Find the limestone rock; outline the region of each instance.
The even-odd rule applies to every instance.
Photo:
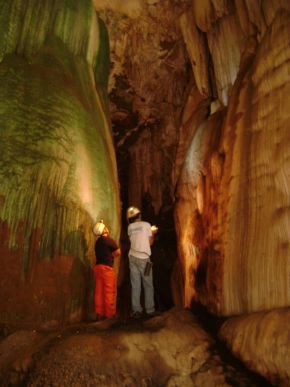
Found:
[[[108,51],[104,25],[97,18],[89,0],[70,8],[65,1],[54,2],[12,1],[5,4],[1,10],[1,29],[3,37],[0,43],[1,62],[0,67],[1,110],[0,173],[0,257],[2,269],[0,276],[0,313],[2,322],[30,322],[35,324],[47,321],[58,321],[77,320],[82,319],[90,291],[90,268],[94,261],[94,238],[91,230],[96,218],[103,218],[117,239],[120,230],[119,209],[119,195],[115,156],[112,139],[106,96],[107,75],[105,58]],[[27,17],[22,20],[23,13]]]
[[[289,92],[288,59],[287,41],[290,35],[289,24],[289,14],[278,14],[259,49],[252,68],[244,78],[237,99],[233,97],[225,125],[224,147],[225,157],[224,171],[221,183],[221,214],[228,214],[220,218],[220,222],[225,270],[223,279],[224,297],[222,309],[230,314],[267,309],[288,305],[290,300],[290,291],[288,280],[290,275],[288,262],[289,252],[289,224],[287,215],[289,206],[289,181],[288,177],[289,161],[287,146],[289,139],[288,129],[289,111],[286,100]],[[276,63],[274,69],[272,64],[264,60],[271,56]]]
[[[210,380],[220,386],[228,386],[221,361],[213,357],[210,351],[210,347],[213,343],[209,336],[202,330],[190,312],[179,309],[170,311],[161,316],[156,317],[143,323],[136,323],[126,326],[118,325],[117,327],[111,321],[111,329],[106,321],[98,323],[67,328],[62,332],[45,332],[28,334],[25,341],[21,332],[11,335],[0,344],[0,351],[6,346],[7,350],[5,370],[1,366],[3,358],[0,357],[0,377],[9,384],[12,380],[20,382],[24,379],[27,386],[48,385],[58,385],[61,380],[62,386],[88,385],[119,386],[137,385],[144,386],[154,385],[175,386],[185,382],[187,386],[203,385],[201,381]],[[22,342],[22,356],[17,352],[13,357],[9,350],[11,343],[20,347]],[[31,362],[26,370],[25,363],[26,358],[31,358]],[[20,368],[15,367],[16,362]]]
[[[289,386],[290,382],[290,357],[289,340],[290,330],[289,326],[290,316],[290,311],[288,307],[287,309],[273,309],[273,311],[250,314],[246,316],[233,318],[226,321],[221,328],[219,335],[227,344],[235,355],[241,359],[249,368],[263,375],[275,385],[284,386]]]
[[[207,96],[211,95],[209,73],[209,55],[208,48],[205,35],[200,32],[194,22],[193,13],[190,9],[188,12],[183,14],[180,19],[181,27],[188,53],[190,58],[195,81],[199,91],[201,95]]]
[[[209,31],[217,20],[230,13],[230,3],[226,0],[206,0],[201,2],[197,0],[193,0],[193,11],[195,19],[196,24],[201,30],[205,32]]]
[[[201,122],[197,130],[192,139],[191,145],[187,152],[178,183],[178,189],[176,193],[177,200],[175,210],[175,219],[178,238],[179,256],[183,268],[184,288],[184,305],[190,307],[193,299],[198,299],[210,305],[214,304],[217,296],[221,291],[220,275],[219,271],[221,267],[213,246],[208,246],[206,243],[207,228],[210,218],[212,222],[216,214],[216,210],[210,203],[216,196],[217,188],[219,183],[215,183],[210,187],[207,182],[210,175],[209,166],[213,164],[213,160],[210,164],[210,155],[216,147],[219,132],[218,129],[222,122],[223,114],[220,112],[212,116],[210,120]],[[205,290],[208,286],[212,290],[208,292]],[[211,222],[211,226],[214,228],[215,224]],[[215,166],[215,170],[219,167]]]
[[[290,268],[288,263],[289,251],[289,182],[288,132],[289,110],[288,104],[289,74],[288,46],[289,36],[289,13],[278,9],[270,27],[258,31],[264,33],[263,40],[258,34],[243,43],[243,35],[233,13],[220,18],[207,33],[209,38],[216,28],[228,28],[228,33],[214,33],[210,52],[217,54],[213,59],[215,73],[228,71],[226,65],[221,66],[217,56],[222,46],[226,51],[228,39],[233,39],[237,55],[230,63],[236,62],[230,83],[221,83],[234,85],[225,89],[225,95],[230,103],[214,124],[214,115],[204,121],[201,128],[200,123],[192,121],[191,136],[180,137],[180,149],[188,149],[177,185],[176,221],[179,243],[180,260],[184,269],[184,302],[188,307],[194,299],[207,305],[213,312],[226,315],[239,314],[289,305],[290,291],[288,281]],[[222,56],[224,62],[231,56],[224,52]],[[211,125],[212,140],[206,136]],[[192,115],[197,107],[192,104]],[[218,36],[224,36],[219,44]],[[220,93],[223,89],[218,85],[217,89]],[[183,124],[180,130],[181,135],[184,130]]]
[[[241,54],[244,49],[244,38],[235,14],[223,18],[217,22],[213,28],[208,32],[207,36],[209,48],[211,55],[213,64],[217,94],[222,104],[226,106],[228,103],[229,97],[231,94],[231,89],[236,79],[239,68]]]

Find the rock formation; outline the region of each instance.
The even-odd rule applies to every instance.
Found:
[[[290,311],[284,308],[269,311],[250,314],[245,316],[230,319],[224,323],[220,331],[221,338],[226,341],[228,345],[236,356],[242,359],[244,363],[250,368],[255,370],[269,379],[274,385],[283,386],[289,386],[290,376],[289,332]]]
[[[154,319],[125,326],[115,326],[105,321],[86,325],[73,326],[62,331],[44,332],[31,332],[22,330],[14,333],[0,343],[0,376],[5,385],[46,386],[95,386],[100,385],[105,387],[130,386],[212,386],[229,387],[233,385],[237,387],[248,386],[259,387],[255,382],[237,368],[225,364],[213,348],[213,340],[199,325],[197,320],[189,311],[174,309]]]
[[[108,19],[109,33],[121,55],[112,54],[114,66],[111,82],[112,111],[116,142],[119,154],[124,155],[124,145],[128,148],[129,169],[125,163],[129,202],[141,206],[143,196],[149,192],[156,214],[165,198],[175,204],[175,224],[177,232],[179,269],[174,270],[174,278],[181,278],[175,274],[179,271],[184,280],[180,303],[189,308],[193,302],[201,302],[213,313],[225,316],[239,315],[289,306],[290,297],[289,274],[289,176],[288,128],[289,112],[288,99],[289,77],[288,45],[289,39],[289,2],[217,1],[189,2],[143,2],[144,8],[140,7],[141,2],[131,2],[121,16],[112,6]],[[154,44],[147,46],[147,25],[154,25],[156,13],[161,21],[154,29],[156,42],[162,32],[162,23],[168,26],[169,8],[175,13],[172,22],[175,34],[168,34],[180,43],[184,59],[174,50],[153,63],[146,60],[146,55],[154,58]],[[153,85],[163,73],[163,58],[171,58],[174,54],[174,68],[183,67],[183,76],[178,76],[179,90],[183,84],[182,93],[176,92],[164,112],[159,98],[170,98],[171,90],[158,87],[145,87],[148,79],[143,72],[149,68]],[[166,88],[176,85],[175,71],[166,72]],[[147,126],[146,115],[148,111],[154,112],[155,124]],[[173,283],[177,297],[180,283]],[[134,66],[129,66],[127,58],[133,57]],[[158,111],[151,108],[150,101],[154,101]],[[155,45],[155,54],[160,52],[160,46]],[[122,134],[120,127],[127,128]],[[267,345],[256,341],[256,345]],[[126,100],[127,107],[122,109]],[[283,322],[285,315],[280,315]]]
[[[0,78],[1,98],[0,217],[1,234],[0,253],[3,270],[0,276],[1,297],[0,310],[4,322],[54,322],[80,320],[88,308],[89,268],[93,261],[91,226],[96,217],[106,218],[116,238],[120,234],[119,188],[110,125],[111,115],[123,205],[136,205],[147,209],[147,216],[158,220],[158,215],[174,213],[178,252],[172,278],[173,297],[176,304],[189,308],[198,301],[213,314],[227,318],[220,335],[241,359],[274,383],[289,384],[289,360],[282,361],[289,341],[282,330],[289,318],[290,291],[289,156],[289,108],[290,70],[289,65],[290,1],[212,0],[132,0],[125,2],[117,0],[84,1],[77,6],[70,1],[13,1],[1,7]],[[261,363],[258,348],[266,348],[271,342],[271,348]],[[248,334],[249,326],[267,333],[259,335]],[[274,333],[278,331],[280,348],[274,348]]]
[[[188,151],[179,152],[180,177],[177,183],[176,222],[179,245],[179,256],[184,278],[184,290],[183,301],[186,306],[197,300],[214,313],[229,316],[261,311],[249,317],[257,332],[269,332],[261,335],[249,335],[248,320],[241,319],[233,332],[231,320],[223,327],[221,335],[240,357],[252,368],[265,375],[274,383],[289,384],[289,358],[285,353],[289,340],[277,351],[274,335],[282,342],[289,317],[287,311],[279,313],[269,313],[266,320],[262,320],[265,312],[281,307],[289,307],[290,300],[289,231],[289,152],[286,147],[289,142],[288,122],[290,109],[288,105],[289,79],[289,2],[272,3],[263,1],[258,9],[255,2],[235,2],[235,6],[227,7],[228,2],[208,2],[194,2],[194,8],[181,17],[181,23],[188,49],[196,84],[188,98],[192,113],[185,109],[181,133],[189,133],[189,142],[181,146]],[[197,88],[205,103],[208,98],[208,84],[212,85],[210,112],[209,116],[196,120],[202,113],[202,104],[195,98],[196,104],[192,103]],[[260,349],[270,347],[268,356],[259,357],[256,347]],[[212,66],[208,82],[203,66],[208,60],[207,70]],[[203,41],[206,48],[199,49]]]
[[[289,111],[286,105],[289,83],[287,53],[289,34],[289,14],[278,7],[264,23],[258,18],[255,22],[256,34],[244,28],[251,13],[251,9],[241,15],[241,9],[219,9],[214,13],[209,1],[208,7],[195,7],[195,27],[188,23],[189,17],[183,17],[183,28],[190,37],[188,45],[191,61],[195,63],[194,73],[204,74],[195,68],[200,64],[193,59],[198,55],[194,48],[199,47],[200,37],[191,30],[198,28],[205,32],[208,50],[214,67],[214,77],[210,83],[214,83],[217,94],[219,112],[215,113],[216,100],[211,106],[214,110],[202,121],[183,124],[182,131],[194,133],[184,160],[181,179],[177,185],[178,192],[176,216],[180,224],[185,224],[189,227],[179,227],[180,239],[189,242],[180,244],[181,257],[187,268],[185,274],[185,303],[188,307],[194,298],[199,299],[215,313],[230,315],[274,308],[289,305],[290,296],[288,259],[289,255],[288,220],[289,186],[287,179],[289,160],[286,149],[289,138],[287,127]],[[206,96],[206,82],[197,75],[196,84],[200,94]],[[184,208],[184,200],[192,210],[191,214]],[[200,110],[199,106],[192,106],[196,116]],[[230,55],[225,51],[232,47]],[[191,130],[186,129],[186,125],[191,125]]]
[[[1,267],[0,287],[1,291],[0,313],[2,322],[59,322],[83,318],[88,297],[87,290],[91,288],[89,267],[94,260],[92,225],[98,217],[105,218],[114,236],[118,237],[120,227],[119,212],[119,195],[115,156],[111,134],[107,92],[109,54],[106,28],[96,15],[90,1],[85,1],[78,5],[69,5],[64,1],[52,2],[48,1],[7,2],[1,6],[0,79],[1,99],[0,103],[1,117],[0,213],[1,241],[0,245]]]

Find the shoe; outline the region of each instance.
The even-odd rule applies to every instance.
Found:
[[[142,313],[137,311],[138,312],[133,312],[132,316],[134,319],[138,319],[142,318]]]

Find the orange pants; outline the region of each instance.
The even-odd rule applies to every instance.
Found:
[[[95,265],[93,270],[95,279],[95,292],[94,297],[95,307],[95,311],[97,315],[109,318],[116,315],[116,279],[115,272],[113,268],[105,265]]]

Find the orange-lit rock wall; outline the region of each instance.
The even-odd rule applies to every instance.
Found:
[[[114,150],[111,133],[107,93],[109,49],[105,26],[97,17],[90,0],[77,4],[72,1],[60,1],[56,2],[27,0],[6,2],[1,8],[0,21],[1,34],[0,51],[0,109],[1,113],[0,134],[0,261],[1,265],[0,282],[0,323],[55,324],[85,318],[92,308],[92,294],[93,284],[91,268],[94,262],[94,238],[91,227],[97,218],[103,218],[110,229],[113,237],[118,238],[120,230],[119,191]]]
[[[178,235],[180,261],[183,269],[184,287],[184,305],[189,307],[194,300],[201,301],[213,312],[224,315],[231,315],[288,306],[290,302],[290,274],[289,255],[290,251],[289,194],[290,185],[289,130],[290,107],[289,102],[290,75],[289,58],[290,21],[289,2],[260,2],[239,1],[231,2],[195,1],[192,8],[182,15],[180,21],[199,95],[195,97],[196,104],[192,103],[192,116],[199,114],[201,97],[205,104],[210,97],[209,113],[198,120],[184,120],[179,132],[185,152],[178,152],[176,165],[180,169],[173,171],[177,182],[175,215]],[[191,116],[186,109],[183,116]]]
[[[289,345],[290,325],[289,327],[290,312],[289,308],[282,308],[268,311],[254,313],[244,316],[237,317],[230,319],[224,323],[219,333],[220,338],[224,340],[231,349],[235,356],[241,359],[247,367],[263,375],[275,386],[289,386],[290,382],[290,352]]]

